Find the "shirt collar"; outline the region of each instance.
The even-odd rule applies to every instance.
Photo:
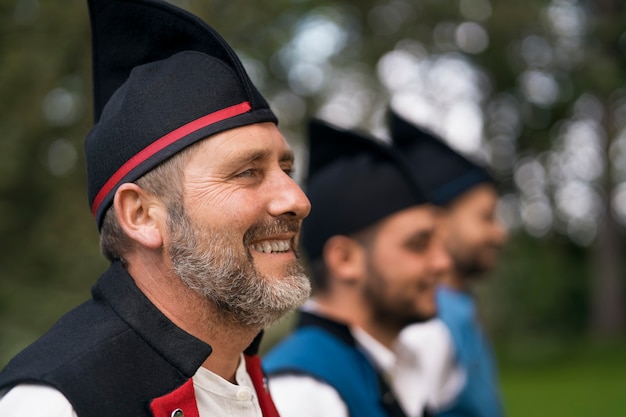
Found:
[[[358,326],[350,326],[320,315],[318,305],[314,300],[309,299],[301,308],[301,312],[299,326],[316,325],[324,328],[346,343],[359,347],[369,358],[377,368],[386,373],[393,373],[394,369],[405,364],[409,364],[413,365],[418,363],[419,359],[414,349],[404,343],[401,339],[397,339],[392,350],[389,349]]]
[[[351,328],[351,331],[358,345],[374,363],[376,367],[386,373],[391,373],[396,366],[398,359],[396,354],[366,332],[362,329],[356,326]]]

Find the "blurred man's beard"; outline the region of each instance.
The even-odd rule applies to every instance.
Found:
[[[502,247],[495,245],[488,245],[488,247],[475,248],[473,251],[464,250],[460,250],[460,248],[450,249],[449,253],[453,261],[454,268],[459,276],[474,279],[478,278],[487,273],[495,266],[495,258]],[[494,251],[495,253],[491,256],[492,260],[485,260],[484,253],[480,253],[486,250]]]
[[[310,294],[310,284],[302,266],[298,260],[289,263],[281,276],[263,276],[256,270],[252,256],[249,251],[249,243],[258,236],[267,236],[273,233],[298,230],[298,223],[290,220],[278,220],[270,224],[254,225],[243,237],[216,230],[207,231],[195,226],[182,207],[169,209],[168,225],[171,241],[168,250],[175,272],[188,287],[202,295],[216,306],[224,319],[244,326],[262,328],[271,324],[304,302]]]
[[[398,333],[405,327],[415,323],[419,323],[427,321],[435,317],[436,313],[435,311],[427,313],[416,308],[414,300],[409,295],[396,293],[389,295],[388,286],[389,285],[382,272],[371,262],[372,256],[368,253],[368,259],[367,278],[364,289],[364,296],[371,308],[373,316],[377,322]],[[433,304],[435,295],[432,288]]]

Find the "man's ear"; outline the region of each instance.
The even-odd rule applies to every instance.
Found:
[[[152,195],[144,190],[136,184],[132,183],[124,183],[117,190],[114,197],[113,206],[120,226],[129,237],[141,245],[151,249],[159,249],[163,244],[163,234],[166,223],[166,210],[162,202]]]
[[[349,237],[342,235],[336,235],[327,240],[323,249],[323,255],[329,274],[329,276],[344,283],[352,285],[359,282],[365,276],[366,266],[366,250],[359,242]]]

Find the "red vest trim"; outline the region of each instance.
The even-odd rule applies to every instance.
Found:
[[[260,357],[257,355],[250,356],[244,355],[246,363],[246,367],[257,393],[260,407],[264,417],[280,417],[272,399],[268,388],[267,381],[263,373],[261,366]]]
[[[150,405],[154,417],[177,417],[182,414],[185,417],[200,417],[196,401],[193,383],[193,379],[189,379],[185,384],[171,392],[163,396],[153,399]],[[259,355],[252,356],[244,355],[247,370],[250,376],[256,392],[261,410],[264,417],[280,417],[277,410],[270,395],[266,379],[262,370]],[[183,414],[175,412],[179,409]]]
[[[173,391],[163,396],[153,399],[150,405],[154,417],[178,417],[178,415],[184,415],[184,417],[200,417],[196,401],[194,388],[192,379],[189,379],[186,383]],[[182,414],[175,412],[178,410],[182,411]]]

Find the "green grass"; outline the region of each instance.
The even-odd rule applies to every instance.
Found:
[[[508,417],[561,417],[626,416],[626,342],[604,346],[585,345],[562,350],[538,359],[526,360],[508,360],[501,364],[501,384]]]

